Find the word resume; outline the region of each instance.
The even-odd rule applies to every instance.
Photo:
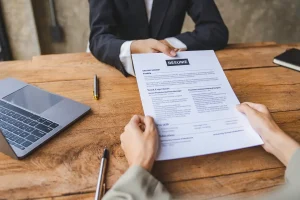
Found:
[[[157,124],[160,137],[160,148],[157,160],[165,160],[196,156],[239,149],[264,144],[259,135],[253,130],[245,116],[236,110],[236,105],[240,103],[230,85],[214,52],[215,51],[188,51],[177,53],[176,57],[171,58],[161,53],[145,54],[133,54],[132,57],[136,75],[139,90],[145,115],[152,116]]]

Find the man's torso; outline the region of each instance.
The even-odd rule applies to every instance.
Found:
[[[172,37],[180,33],[182,28],[185,15],[187,11],[189,2],[188,0],[154,0],[151,13],[151,18],[149,22],[148,19],[146,7],[145,0],[113,0],[114,5],[115,9],[115,18],[117,22],[116,27],[120,38],[127,40],[145,39],[149,38],[162,39],[169,37]]]

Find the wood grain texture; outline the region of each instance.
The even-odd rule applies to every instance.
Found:
[[[112,153],[109,163],[107,188],[110,188],[124,172],[127,168],[127,164],[120,146],[119,138],[124,126],[134,114],[143,114],[141,103],[135,78],[131,77],[125,78],[114,68],[100,63],[89,54],[82,53],[78,54],[54,55],[35,57],[31,61],[0,63],[0,79],[10,76],[30,83],[44,89],[67,97],[91,106],[92,110],[87,116],[59,135],[22,161],[15,161],[0,153],[0,198],[11,199],[18,199],[52,197],[71,194],[88,193],[95,190],[98,172],[99,162],[98,156],[105,146],[109,147]],[[274,114],[275,119],[285,131],[300,142],[300,73],[273,65],[272,58],[287,48],[287,46],[273,45],[268,47],[264,46],[222,50],[217,53],[221,63],[230,82],[240,101],[251,101],[266,104]],[[236,176],[242,173],[257,173],[262,170],[275,170],[274,174],[280,175],[281,180],[283,166],[279,161],[259,147],[198,157],[155,163],[154,175],[160,180],[166,184],[170,191],[178,196],[184,196],[189,192],[188,188],[197,186],[204,180],[210,180],[212,184],[216,184],[213,180],[217,177],[225,177],[232,176],[232,181],[239,180]],[[101,97],[99,101],[93,100],[92,96],[93,76],[96,72],[100,78]],[[213,198],[214,190],[207,188],[201,198]],[[222,190],[218,198],[223,195],[235,195]],[[233,185],[231,189],[239,193],[238,185]],[[191,194],[202,194],[199,189],[204,189],[205,185]],[[191,185],[185,190],[179,187],[189,183]],[[277,181],[270,181],[276,185]],[[259,186],[255,190],[263,188]]]
[[[248,197],[252,197],[252,199],[258,198],[275,190],[280,189],[280,186],[273,186],[275,187],[266,188],[250,191],[245,190],[240,192],[222,196],[222,194],[215,194],[214,197],[211,197],[212,195],[211,196],[212,193],[209,195],[210,197],[205,197],[207,196],[203,195],[204,197],[197,196],[195,197],[189,197],[185,196],[181,197],[174,197],[174,200],[196,200],[194,199],[200,200],[204,200],[208,199],[213,200],[239,200],[244,199],[246,200],[250,198]],[[39,200],[93,200],[94,198],[94,193],[86,193],[84,194],[73,195],[67,196],[63,196],[50,198],[46,198],[38,199]],[[217,192],[221,188],[215,188]],[[193,186],[192,189],[194,189],[198,186]],[[213,195],[214,193],[216,191],[213,191]],[[190,192],[191,190],[187,191]]]
[[[14,67],[5,67],[5,70],[0,75],[3,77],[11,76],[13,73],[16,78],[30,82],[30,83],[39,82],[67,81],[72,80],[90,80],[94,73],[104,73],[106,78],[112,78],[117,81],[124,78],[115,68],[103,64],[99,62],[89,53],[78,53],[76,54],[48,55],[45,56],[33,57],[32,62],[28,61],[27,60],[26,65],[31,64],[30,67],[24,67],[24,64],[14,64]],[[221,51],[217,51],[216,53],[224,70],[229,70],[249,68],[274,67],[279,67],[273,63],[273,58],[286,50],[286,49],[294,47],[300,48],[300,44],[298,45],[281,45],[253,47],[234,49],[225,49]],[[6,61],[0,65],[0,69],[6,66]],[[22,73],[15,73],[15,71],[22,71]]]
[[[243,199],[249,197],[248,195],[251,194],[251,196],[260,195],[278,188],[283,184],[284,168],[279,168],[277,169],[272,169],[255,172],[248,172],[234,175],[222,176],[179,182],[168,183],[164,185],[168,191],[172,193],[174,199],[180,199],[184,200],[195,199],[199,200],[204,199],[230,200],[237,199]],[[84,200],[92,200],[94,197],[94,192],[89,193],[81,194],[70,194],[65,196],[51,198],[52,200],[69,200],[73,199]],[[39,200],[46,200],[51,199],[50,198],[43,198]]]
[[[230,49],[232,48],[225,49],[221,51],[217,51],[216,53],[221,64],[224,70],[240,69],[251,68],[271,67],[275,67],[279,66],[275,64],[273,62],[274,57],[286,51],[287,49],[292,48],[300,48],[300,44],[296,44],[294,45],[282,45],[266,46],[242,48],[235,49],[235,48]]]

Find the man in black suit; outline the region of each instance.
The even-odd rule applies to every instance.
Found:
[[[90,40],[90,49],[93,55],[99,60],[115,67],[119,70],[126,76],[131,75],[135,75],[131,57],[131,53],[142,53],[161,52],[171,56],[176,56],[176,51],[193,50],[216,50],[224,48],[227,44],[228,40],[228,30],[222,19],[214,0],[90,0],[90,25],[91,29]],[[186,12],[190,15],[196,25],[193,32],[180,33],[182,28]]]

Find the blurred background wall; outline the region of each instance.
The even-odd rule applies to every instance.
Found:
[[[51,19],[50,21],[49,0],[0,0],[7,29],[9,41],[11,46],[14,59],[31,59],[32,56],[42,54],[82,52],[86,50],[89,33],[89,9],[88,0],[55,0],[55,7],[58,21],[64,32],[65,38],[64,42],[60,43],[53,43],[51,39],[50,29]],[[280,43],[300,43],[300,0],[215,0],[224,19],[230,31],[230,43],[246,43],[255,42],[274,41]],[[187,16],[183,31],[193,31],[194,25],[191,19]]]
[[[41,53],[40,48],[35,21],[31,4],[29,0],[1,0],[0,3],[1,3],[2,13],[4,19],[6,31],[11,49],[12,57],[15,59],[30,59],[34,55],[38,55]]]

